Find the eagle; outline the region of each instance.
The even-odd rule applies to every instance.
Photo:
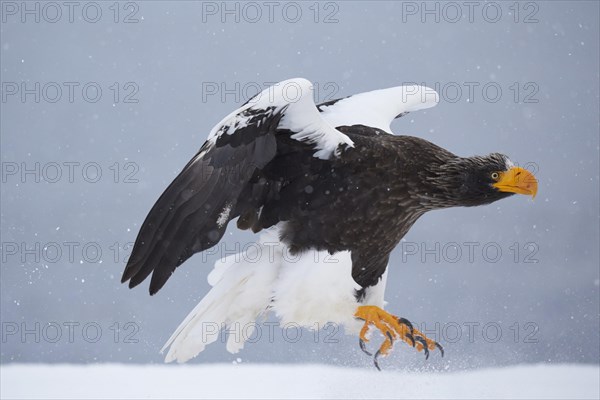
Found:
[[[121,279],[133,289],[152,274],[149,288],[151,296],[159,291],[179,265],[195,254],[212,248],[220,242],[230,221],[237,219],[237,228],[261,233],[256,243],[217,262],[208,279],[212,288],[165,343],[166,361],[185,362],[203,351],[206,345],[217,340],[219,331],[249,326],[244,337],[229,334],[227,348],[232,354],[242,349],[257,320],[272,312],[285,324],[320,328],[331,322],[343,325],[348,333],[358,333],[360,348],[371,357],[379,370],[378,357],[388,355],[396,341],[404,341],[428,358],[430,350],[439,349],[443,357],[443,347],[414,327],[409,320],[384,311],[384,295],[390,254],[418,219],[428,211],[453,207],[486,205],[514,194],[537,195],[537,181],[531,172],[514,164],[507,156],[496,152],[485,156],[460,157],[420,137],[394,135],[389,127],[393,120],[411,112],[436,106],[440,95],[426,86],[405,85],[362,93],[315,105],[312,82],[299,78],[280,82],[262,91],[216,124],[204,144],[154,204],[142,225]],[[385,338],[374,355],[366,347],[373,327]]]

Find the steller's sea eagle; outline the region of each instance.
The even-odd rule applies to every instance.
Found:
[[[212,129],[206,142],[159,198],[144,221],[122,277],[131,289],[151,275],[150,294],[154,294],[164,285],[176,268],[194,254],[215,246],[221,239],[230,221],[237,218],[237,228],[262,233],[257,243],[242,256],[231,255],[218,262],[208,280],[213,287],[176,330],[163,349],[170,348],[165,361],[187,361],[218,338],[203,331],[206,323],[218,323],[224,330],[236,324],[249,324],[271,311],[283,321],[313,327],[330,322],[343,324],[348,332],[358,332],[360,348],[366,352],[367,333],[372,325],[380,330],[385,339],[373,358],[378,369],[377,357],[388,354],[395,340],[400,339],[426,354],[440,345],[413,327],[407,319],[397,317],[383,310],[386,272],[391,252],[419,217],[427,211],[458,206],[474,206],[488,204],[516,193],[535,196],[538,182],[530,172],[513,164],[506,155],[495,153],[486,156],[460,157],[426,140],[417,137],[393,135],[389,127],[393,120],[410,112],[437,105],[438,95],[433,89],[419,86],[402,86],[368,92],[315,105],[311,81],[292,78],[268,88],[228,115]],[[237,335],[228,339],[227,350],[237,353],[244,345]]]

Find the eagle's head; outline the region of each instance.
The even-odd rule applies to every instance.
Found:
[[[526,169],[517,166],[505,155],[498,153],[493,153],[486,156],[462,157],[451,158],[441,165],[435,174],[434,180],[437,187],[442,189],[442,193],[438,193],[436,205],[441,208],[452,206],[474,206],[488,204],[514,194],[523,194],[535,197],[538,187],[537,181],[533,174]]]

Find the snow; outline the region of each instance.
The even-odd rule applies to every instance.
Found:
[[[545,398],[599,399],[600,393],[600,371],[598,366],[587,365],[526,365],[448,373],[428,372],[377,371],[366,369],[355,369],[317,365],[238,364],[234,365],[212,364],[179,366],[175,365],[73,364],[13,364],[0,366],[1,398],[61,398],[65,399],[108,398],[397,398],[463,398],[467,399],[492,398]]]
[[[230,213],[231,212],[232,204],[228,203],[224,208],[219,216],[217,220],[217,226],[222,227],[228,222]]]

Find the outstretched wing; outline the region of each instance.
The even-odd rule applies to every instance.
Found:
[[[333,128],[322,119],[313,101],[312,83],[304,79],[291,79],[277,84],[260,93],[244,105],[227,116],[212,129],[207,141],[160,197],[146,218],[137,237],[133,250],[122,277],[122,282],[129,281],[129,287],[135,287],[151,274],[150,294],[156,293],[165,283],[176,268],[194,254],[214,246],[222,237],[229,221],[239,215],[237,203],[251,177],[271,161],[277,153],[277,142],[282,136],[314,151],[314,156],[323,159],[334,157],[345,147],[353,146],[353,142],[347,136]]]
[[[379,129],[391,134],[390,125],[395,118],[401,117],[410,112],[429,108],[435,106],[439,100],[439,95],[435,90],[424,86],[409,85],[389,88],[357,94],[344,98],[328,101],[317,106],[324,120],[334,127],[357,125],[362,125]]]

